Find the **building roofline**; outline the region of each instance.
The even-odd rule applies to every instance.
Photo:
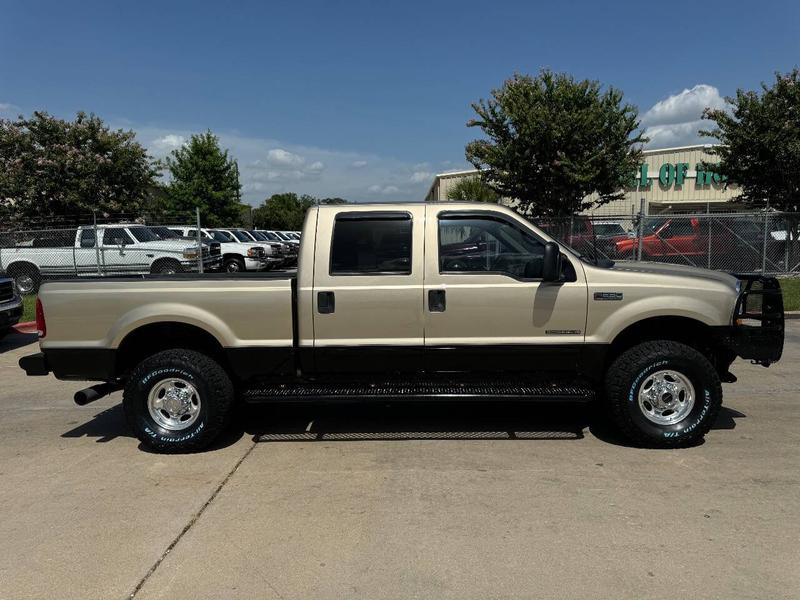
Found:
[[[721,144],[694,144],[690,145],[673,147],[659,148],[643,149],[643,154],[651,153],[664,152],[699,149],[710,148]]]

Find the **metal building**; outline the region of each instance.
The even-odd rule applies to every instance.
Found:
[[[714,170],[703,168],[703,162],[712,163],[717,159],[706,152],[709,146],[696,145],[682,147],[648,150],[643,152],[643,161],[636,172],[631,174],[631,185],[625,189],[624,198],[589,211],[595,215],[628,215],[639,211],[640,199],[645,199],[645,209],[648,214],[671,213],[729,211],[736,208],[735,203],[728,204],[740,194],[736,185],[726,183]],[[474,170],[437,174],[426,196],[425,201],[442,201],[448,199],[448,193],[459,180],[468,177],[475,177],[479,172]]]

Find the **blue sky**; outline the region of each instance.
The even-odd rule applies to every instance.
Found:
[[[289,191],[342,196],[355,200],[422,199],[434,173],[466,167],[463,145],[480,133],[464,126],[471,115],[470,103],[486,95],[514,72],[535,73],[544,66],[622,88],[627,100],[639,106],[656,148],[694,142],[701,107],[718,104],[738,87],[751,88],[800,63],[800,3],[794,2],[577,2],[280,2],[36,2],[3,0],[0,13],[0,117],[42,109],[66,118],[83,109],[97,114],[116,126],[134,129],[153,154],[161,156],[196,132],[211,128],[239,161],[247,201],[257,203],[272,192]]]

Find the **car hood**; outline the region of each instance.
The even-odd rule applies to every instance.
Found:
[[[732,290],[736,291],[738,279],[727,273],[684,265],[666,264],[649,262],[629,261],[617,261],[608,270],[614,272],[648,275],[666,278],[680,278],[720,283],[726,285]]]

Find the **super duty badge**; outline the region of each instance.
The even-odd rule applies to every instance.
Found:
[[[623,300],[623,292],[594,292],[593,297],[595,301],[619,301]]]

